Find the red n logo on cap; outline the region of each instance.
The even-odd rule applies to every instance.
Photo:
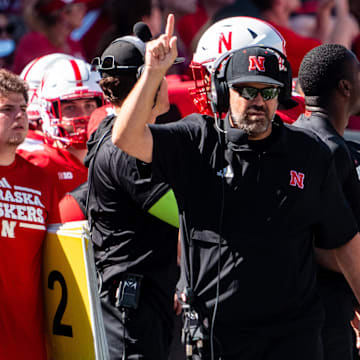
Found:
[[[279,70],[282,71],[287,71],[285,64],[285,60],[279,56],[278,60],[279,62]]]
[[[226,46],[225,47],[225,51],[230,51],[232,48],[232,32],[229,32],[228,35],[228,39],[226,39],[224,33],[221,33],[219,37],[218,50],[218,51],[220,55],[223,51],[222,50],[222,45]]]
[[[257,69],[259,71],[265,72],[265,68],[264,64],[265,60],[265,57],[261,56],[249,56],[249,66],[248,71],[253,71]]]
[[[290,185],[295,187],[299,187],[301,189],[305,188],[304,187],[304,174],[300,172],[298,172],[291,170],[290,173],[291,178],[290,181]]]

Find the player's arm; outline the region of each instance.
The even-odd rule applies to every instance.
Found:
[[[360,235],[358,232],[350,241],[338,248],[334,249],[335,255],[340,268],[352,289],[359,303],[360,301],[360,244]]]
[[[147,125],[151,120],[155,96],[160,84],[168,69],[174,62],[177,56],[176,39],[173,35],[174,29],[174,17],[171,13],[168,17],[165,34],[146,44],[145,65],[144,71],[137,83],[122,105],[114,124],[112,136],[112,140],[114,144],[130,155],[148,163],[152,161],[153,140],[151,132]]]

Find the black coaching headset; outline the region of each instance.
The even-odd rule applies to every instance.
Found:
[[[225,53],[217,59],[214,65],[212,74],[211,75],[211,106],[214,114],[219,113],[217,114],[226,113],[229,109],[229,89],[226,76],[227,67],[230,59],[236,52],[255,47],[259,47],[271,50],[280,57],[286,70],[280,72],[280,77],[279,81],[285,85],[281,88],[278,101],[287,108],[290,108],[296,104],[291,100],[292,84],[292,73],[290,64],[285,55],[278,51],[277,49],[266,46],[255,45],[232,50]]]

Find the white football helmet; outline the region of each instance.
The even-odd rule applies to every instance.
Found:
[[[62,117],[61,110],[61,101],[67,100],[88,99],[95,99],[98,107],[104,105],[104,99],[102,91],[98,83],[101,78],[99,73],[92,68],[90,64],[81,59],[74,58],[70,59],[60,59],[54,62],[48,69],[44,75],[42,81],[39,94],[41,110],[42,124],[43,131],[48,140],[58,140],[66,147],[73,146],[81,149],[86,148],[87,134],[87,126],[90,116],[73,117],[70,121],[66,119],[66,126],[72,125],[72,131],[70,132],[64,129],[65,122]]]
[[[38,99],[38,90],[40,86],[42,78],[48,67],[54,62],[62,58],[67,59],[74,58],[69,55],[60,53],[51,54],[39,57],[33,60],[25,66],[20,75],[21,78],[27,82],[28,86],[28,97],[29,99],[27,108],[27,112],[29,123],[31,129],[37,129],[39,126],[39,120],[41,119],[40,110],[40,105]]]
[[[200,113],[209,115],[213,114],[210,104],[210,79],[214,64],[219,57],[226,52],[254,45],[264,46],[272,48],[286,55],[285,45],[285,41],[281,34],[272,26],[264,21],[256,18],[241,16],[226,18],[217,22],[207,29],[201,37],[199,41],[190,66],[195,83],[195,87],[190,89],[190,95],[195,105]]]

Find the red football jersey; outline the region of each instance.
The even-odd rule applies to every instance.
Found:
[[[0,272],[0,360],[11,360],[29,359],[46,360],[46,355],[44,329],[43,296],[41,275],[42,253],[42,247],[46,232],[46,224],[59,223],[58,204],[58,198],[54,186],[41,169],[35,166],[17,155],[14,162],[8,166],[0,166],[0,219],[1,223],[0,246],[1,259]]]
[[[305,101],[303,97],[299,96],[294,96],[293,94],[292,99],[298,104],[293,107],[289,109],[278,109],[276,112],[277,115],[279,115],[283,122],[290,124],[291,124],[296,121],[299,116],[303,113],[305,112]]]
[[[110,115],[114,114],[114,108],[112,104],[106,104],[94,110],[91,115],[88,124],[87,128],[87,132],[88,138],[89,138],[91,134],[95,131],[102,120],[106,117]]]
[[[26,137],[25,142],[28,142],[32,143],[41,144],[45,142],[45,135],[39,131],[37,131],[29,129]]]
[[[61,199],[59,203],[59,207],[60,219],[61,223],[76,221],[86,220],[86,218],[81,209],[78,203],[74,197],[70,194],[68,193]]]
[[[18,147],[17,151],[20,155],[34,164],[43,168],[48,176],[52,176],[56,179],[59,197],[61,198],[64,194],[73,190],[87,180],[88,168],[67,150],[53,147],[47,144],[40,144],[32,145],[25,142]]]

